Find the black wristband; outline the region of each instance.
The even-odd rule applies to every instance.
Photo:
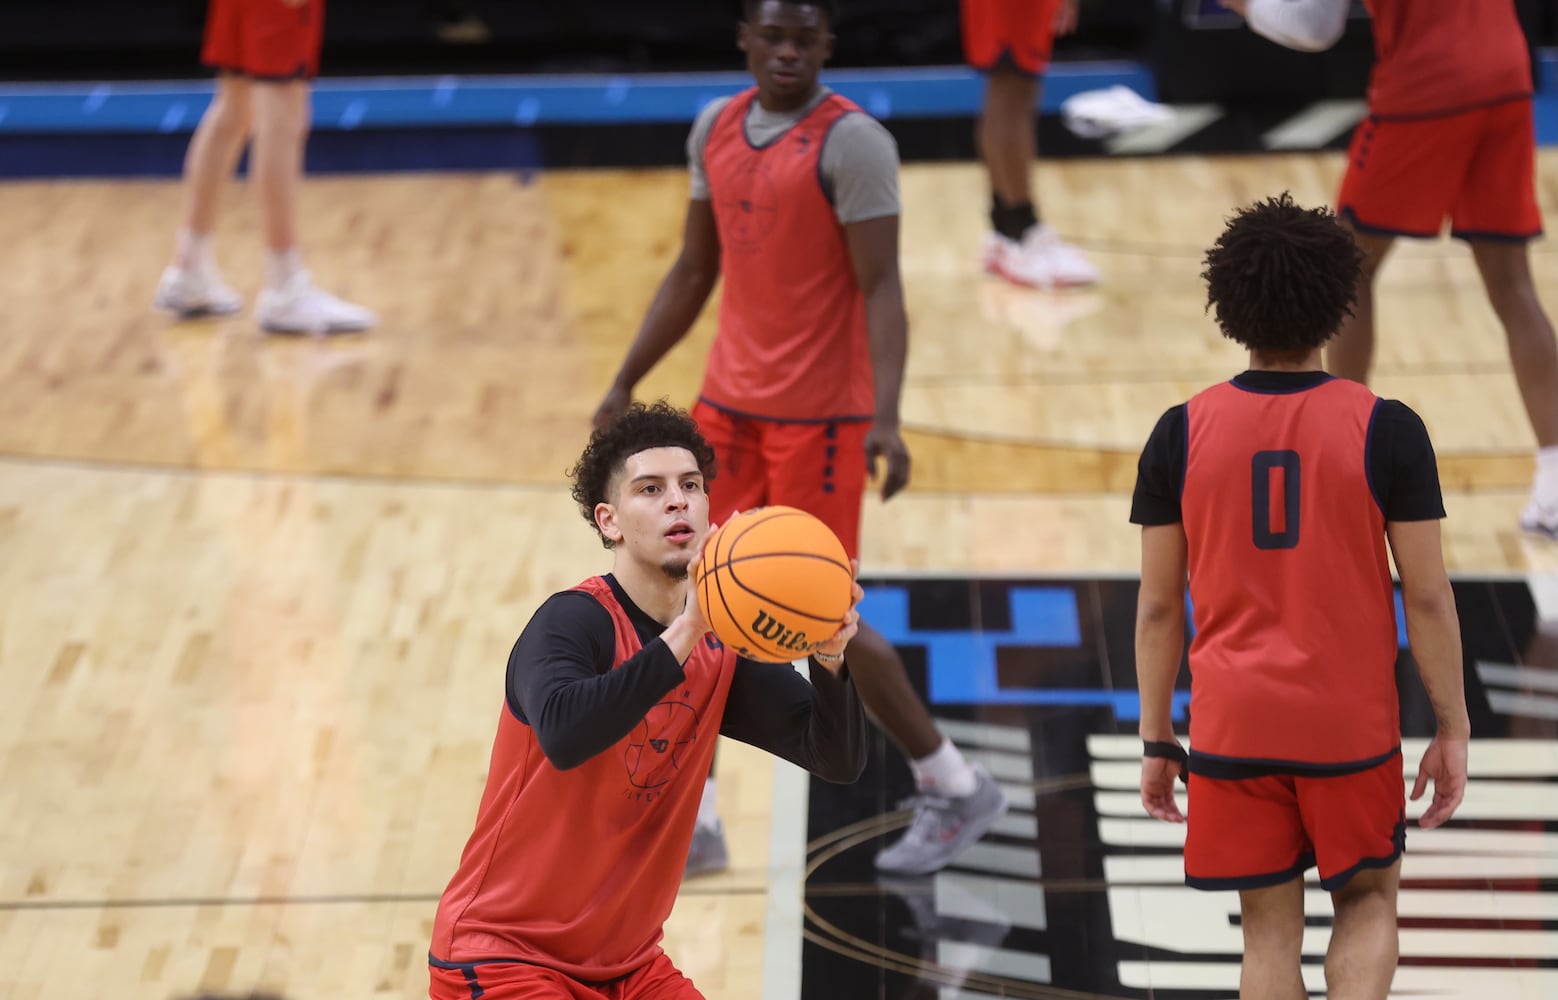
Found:
[[[1181,745],[1172,741],[1144,741],[1143,757],[1170,759],[1183,764],[1187,759],[1188,755]]]
[[[1148,758],[1161,758],[1177,762],[1179,766],[1179,776],[1182,781],[1188,781],[1188,754],[1178,742],[1168,741],[1144,741],[1143,757]]]

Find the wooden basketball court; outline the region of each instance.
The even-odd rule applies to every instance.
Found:
[[[539,600],[610,563],[567,497],[564,473],[582,445],[590,415],[678,245],[686,175],[674,170],[408,175],[313,178],[304,195],[305,253],[323,285],[381,313],[378,331],[328,342],[264,337],[249,317],[174,324],[148,306],[180,203],[173,181],[0,184],[5,309],[0,316],[0,952],[0,997],[38,997],[62,988],[150,1000],[209,991],[267,990],[293,997],[422,997],[433,909],[467,837],[484,778],[509,647]],[[1106,275],[1096,292],[1024,293],[979,276],[974,265],[987,194],[977,165],[906,167],[903,264],[913,332],[903,418],[916,465],[909,493],[866,510],[865,574],[1133,573],[1138,534],[1126,521],[1137,452],[1161,410],[1243,366],[1205,314],[1199,257],[1235,205],[1286,189],[1304,204],[1329,201],[1342,168],[1337,154],[1064,162],[1039,173],[1048,221],[1090,250]],[[1452,571],[1520,575],[1558,571],[1558,547],[1518,533],[1534,448],[1495,322],[1466,249],[1443,242],[1401,246],[1382,280],[1377,390],[1417,408],[1435,438],[1448,498],[1447,549]],[[729,744],[720,753],[720,792],[735,863],[729,874],[688,883],[668,931],[667,950],[712,1000],[760,997],[773,915],[798,905],[770,895],[775,769],[760,752]],[[235,184],[218,237],[226,276],[253,300],[261,264],[252,199]],[[712,329],[713,309],[639,392],[691,403]],[[1549,310],[1558,309],[1558,252],[1536,243],[1535,273]],[[1550,230],[1558,228],[1558,154],[1542,152],[1540,186]]]

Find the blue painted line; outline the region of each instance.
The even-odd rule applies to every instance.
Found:
[[[447,107],[459,85],[458,77],[446,76],[439,79],[432,89],[431,102],[435,107]]]
[[[367,109],[366,101],[358,100],[349,103],[341,112],[337,123],[340,130],[352,130],[358,127]]]
[[[95,114],[104,104],[113,89],[107,84],[99,84],[90,91],[82,104],[82,113],[88,115]]]
[[[171,133],[179,130],[185,121],[187,109],[187,102],[177,101],[166,107],[162,119],[158,124],[157,131],[164,133]]]
[[[351,128],[460,127],[637,123],[688,123],[708,101],[743,90],[751,82],[745,73],[734,73],[367,78],[317,80],[313,92],[314,118],[319,131],[339,127],[344,115]],[[160,132],[173,102],[185,102],[182,128],[191,130],[212,96],[214,83],[205,81],[0,85],[6,115],[0,119],[0,133]],[[922,67],[914,68],[830,71],[824,81],[878,117],[886,120],[976,114],[985,86],[979,75],[964,67]],[[1122,62],[1059,63],[1047,73],[1039,109],[1055,114],[1066,99],[1081,92],[1123,84],[1150,101],[1157,98],[1152,72],[1145,64]],[[1542,145],[1558,145],[1558,52],[1539,53],[1536,116],[1538,139]],[[361,115],[346,111],[361,101]]]
[[[447,127],[637,123],[688,123],[708,101],[741,91],[751,83],[746,73],[706,73],[702,74],[564,75],[489,77],[438,77],[319,80],[312,91],[315,129],[340,128],[344,115],[352,128]],[[174,101],[186,103],[185,126],[191,130],[213,94],[212,81],[0,85],[0,98],[10,109],[0,132],[156,132]],[[984,85],[981,76],[963,67],[929,67],[908,69],[842,70],[824,75],[827,84],[883,119],[972,115],[980,108]],[[1147,66],[1126,62],[1059,64],[1047,76],[1040,108],[1057,113],[1062,102],[1076,93],[1124,84],[1151,101],[1157,92]],[[360,101],[360,116],[346,112]]]

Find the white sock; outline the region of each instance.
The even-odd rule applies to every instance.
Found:
[[[717,797],[716,780],[712,777],[706,779],[697,817],[697,826],[706,829],[714,829],[718,827],[720,822],[717,807]]]
[[[957,747],[949,740],[944,738],[938,749],[920,760],[911,761],[911,769],[921,790],[932,790],[951,798],[960,798],[973,793],[977,786],[978,778]]]
[[[1537,467],[1534,486],[1534,492],[1541,503],[1558,505],[1558,446],[1540,448],[1537,452]]]
[[[180,228],[176,235],[175,259],[178,265],[186,270],[203,271],[214,270],[214,260],[212,246],[212,237],[210,233],[197,234],[185,228]]]
[[[299,249],[293,248],[285,251],[267,251],[265,267],[267,287],[273,290],[279,290],[296,274],[304,269]]]

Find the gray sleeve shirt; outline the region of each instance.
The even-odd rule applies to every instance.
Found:
[[[839,120],[830,131],[821,154],[821,175],[841,225],[899,214],[901,210],[898,182],[899,157],[896,143],[890,132],[879,122],[865,113],[850,113]],[[715,120],[731,99],[722,97],[708,104],[697,116],[687,140],[691,200],[709,200],[710,190],[702,156]],[[759,147],[775,140],[815,108],[830,92],[824,87],[808,105],[794,112],[769,112],[754,103],[744,125],[747,139]]]

